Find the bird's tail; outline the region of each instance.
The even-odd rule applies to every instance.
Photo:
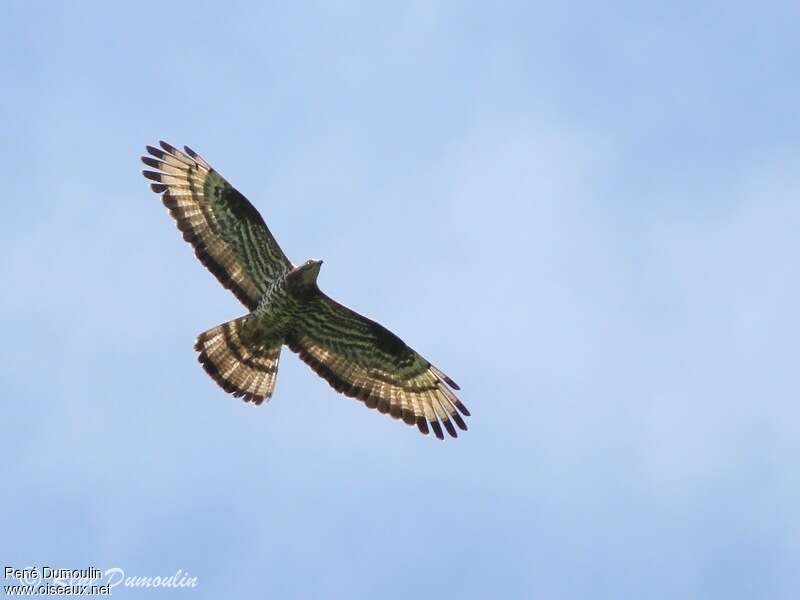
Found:
[[[277,373],[281,343],[266,345],[248,335],[247,324],[250,314],[212,328],[199,335],[194,347],[199,353],[198,360],[206,371],[225,391],[245,400],[259,404],[272,395]]]

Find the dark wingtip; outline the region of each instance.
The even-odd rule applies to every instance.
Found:
[[[443,421],[445,427],[448,433],[451,437],[455,438],[459,437],[450,419],[447,419]]]
[[[153,192],[160,193],[161,193],[165,192],[168,188],[168,186],[164,184],[158,183],[153,183],[149,185]]]
[[[173,152],[177,152],[177,150],[175,147],[168,143],[163,140],[160,140],[159,143],[162,149],[166,151],[171,153]]]
[[[152,146],[148,145],[146,147],[147,152],[152,155],[158,158],[163,158],[164,154],[165,153],[161,150]]]
[[[423,417],[419,415],[416,419],[416,423],[419,430],[422,434],[427,435],[429,434],[428,421]]]
[[[433,373],[440,381],[444,381],[448,386],[455,390],[460,390],[460,386],[454,382],[451,378],[442,371],[433,365],[429,363],[429,367]]]
[[[467,431],[468,429],[466,424],[460,415],[456,412],[455,412],[451,414],[451,418],[455,421],[459,428],[464,431]]]
[[[470,412],[466,407],[460,400],[456,400],[455,403],[456,406],[459,410],[465,416],[471,416]]]
[[[153,181],[160,182],[161,182],[161,174],[156,172],[145,170],[143,170],[142,173],[144,177]]]
[[[193,158],[197,158],[197,153],[187,146],[183,146],[185,151],[189,156]]]
[[[400,419],[403,413],[401,404],[394,404],[389,407],[389,412],[391,417],[395,419]]]
[[[154,168],[159,169],[161,168],[161,163],[155,159],[149,156],[140,157],[142,162],[147,165]]]
[[[440,440],[444,440],[444,437],[443,432],[441,426],[438,421],[431,421],[430,424],[434,432],[436,437]]]
[[[459,390],[461,389],[459,385],[454,382],[450,377],[446,376],[444,377],[445,381],[451,388],[455,390]]]

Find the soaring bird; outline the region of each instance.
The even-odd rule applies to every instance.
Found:
[[[297,267],[287,258],[252,204],[194,151],[184,145],[185,153],[161,140],[160,149],[148,145],[141,161],[158,171],[143,170],[154,192],[159,194],[186,241],[192,245],[198,258],[245,306],[249,313],[200,333],[194,346],[203,369],[228,393],[258,405],[271,397],[275,384],[281,347],[286,345],[339,392],[417,428],[425,435],[432,429],[437,438],[444,439],[442,427],[452,436],[457,437],[456,427],[467,430],[463,417],[471,414],[451,390],[459,390],[458,385],[389,330],[328,297],[316,285],[322,260],[308,260]]]

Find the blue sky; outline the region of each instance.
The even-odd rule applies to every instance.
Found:
[[[5,566],[122,567],[128,575],[164,575],[180,569],[199,578],[196,590],[115,590],[115,596],[216,597],[228,590],[247,597],[677,598],[795,598],[800,587],[800,409],[798,403],[800,156],[797,3],[779,3],[460,3],[110,3],[9,3],[0,26],[3,208],[0,310],[6,342],[0,346],[3,418],[0,558]],[[274,400],[257,410],[228,397],[198,368],[192,346],[196,334],[245,310],[198,263],[140,174],[139,154],[158,139],[192,146],[252,200],[293,262],[325,258],[319,284],[329,294],[386,325],[458,381],[473,416],[463,437],[441,443],[336,394],[291,353],[284,353]]]

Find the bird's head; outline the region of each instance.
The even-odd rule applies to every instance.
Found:
[[[293,268],[289,273],[287,278],[290,284],[301,288],[310,288],[316,286],[316,281],[323,261],[310,259],[299,265]]]

